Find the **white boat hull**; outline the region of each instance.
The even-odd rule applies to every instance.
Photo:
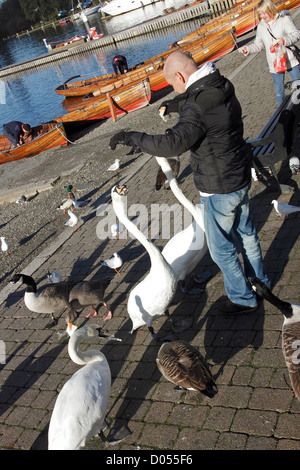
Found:
[[[99,12],[111,16],[115,16],[129,12],[137,9],[142,8],[148,5],[153,4],[162,0],[111,0],[109,4],[99,8]]]

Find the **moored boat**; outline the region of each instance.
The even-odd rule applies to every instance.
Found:
[[[152,58],[130,69],[126,74],[117,76],[114,74],[109,74],[84,80],[73,82],[70,79],[55,89],[56,93],[66,97],[77,96],[82,96],[89,93],[98,92],[104,93],[113,91],[133,81],[149,78],[152,93],[168,86],[164,78],[163,73],[164,60],[174,51],[169,49],[163,53]],[[235,37],[233,31],[222,32],[208,40],[204,37],[191,41],[183,47],[179,46],[176,49],[191,53],[198,65],[209,60],[213,60],[232,50],[235,46]]]
[[[117,116],[126,114],[147,105],[151,98],[151,90],[149,80],[139,80],[123,87],[110,93],[98,93],[98,96],[86,99],[84,97],[74,104],[70,105],[67,109],[68,113],[55,119],[56,122],[63,122],[65,125],[74,126],[85,122],[104,119],[112,117],[115,122]]]
[[[87,40],[86,36],[78,35],[76,35],[63,42],[53,43],[48,43],[47,39],[42,39],[48,52],[51,53],[60,51],[71,48],[72,47],[80,45],[85,43]]]
[[[250,31],[255,28],[260,20],[256,10],[259,0],[247,0],[244,2],[239,4],[235,7],[217,17],[213,18],[207,22],[198,29],[190,33],[170,46],[180,45],[182,46],[190,41],[200,37],[208,37],[218,31],[224,32],[234,27],[236,31],[236,36],[238,37]],[[296,8],[300,5],[300,0],[273,0],[279,11],[284,9],[289,10]]]
[[[59,123],[45,123],[45,124],[37,126],[31,128],[31,135],[26,139],[24,144],[20,145],[19,147],[15,147],[4,135],[0,135],[0,164],[2,164],[13,161],[33,156],[57,146],[64,146],[68,144],[65,130],[63,124]]]
[[[108,4],[100,7],[98,11],[102,14],[110,16],[117,16],[134,10],[142,8],[148,5],[153,4],[162,0],[111,0]]]

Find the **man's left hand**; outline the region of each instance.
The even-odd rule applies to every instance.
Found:
[[[110,146],[112,150],[115,150],[117,145],[119,144],[124,145],[131,145],[131,141],[128,133],[121,131],[113,136],[110,140]]]

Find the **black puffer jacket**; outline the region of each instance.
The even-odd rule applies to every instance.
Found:
[[[186,92],[179,95],[173,100],[171,106],[173,110],[177,110],[180,114],[178,123],[162,135],[149,135],[145,133],[133,132],[126,133],[131,144],[139,147],[143,151],[156,156],[169,157],[182,154],[187,150],[191,151],[190,163],[193,171],[195,184],[198,190],[208,193],[229,193],[241,189],[251,181],[251,161],[252,155],[251,148],[245,142],[243,138],[243,125],[241,117],[241,107],[236,97],[233,85],[217,71],[201,78],[189,87]]]

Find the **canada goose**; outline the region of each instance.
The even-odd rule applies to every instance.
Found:
[[[80,369],[66,382],[58,396],[53,410],[49,426],[48,437],[48,450],[77,450],[84,446],[87,440],[101,432],[106,427],[105,416],[111,385],[111,374],[109,365],[103,353],[94,349],[90,349],[86,351],[79,351],[79,345],[80,341],[87,337],[108,337],[108,339],[116,339],[103,334],[101,330],[98,326],[89,324],[74,331],[70,338],[68,345],[68,350],[71,360],[76,364],[85,366]]]
[[[167,159],[162,157],[155,157],[165,174],[169,182],[172,192],[178,200],[193,216],[194,220],[189,226],[180,232],[176,233],[168,242],[162,250],[162,254],[168,262],[174,269],[177,274],[179,280],[181,281],[183,290],[185,291],[185,280],[187,275],[192,272],[207,252],[207,246],[203,220],[201,210],[194,205],[182,192],[177,182]]]
[[[142,325],[147,325],[154,339],[156,338],[151,325],[154,319],[166,313],[168,307],[176,291],[177,283],[177,277],[174,270],[165,259],[158,248],[150,241],[145,236],[132,221],[129,220],[126,211],[126,195],[128,191],[126,186],[114,186],[111,191],[112,202],[115,213],[120,221],[137,240],[142,244],[149,254],[151,262],[151,267],[145,278],[133,288],[129,295],[127,306],[128,314],[132,321],[132,328],[131,333]]]
[[[32,277],[21,273],[16,273],[9,282],[15,284],[26,284],[27,287],[24,296],[24,301],[27,308],[32,311],[38,313],[47,313],[51,314],[52,324],[57,324],[57,320],[54,316],[54,313],[57,313],[67,309],[66,318],[66,322],[73,322],[75,317],[71,306],[69,302],[69,293],[76,283],[75,281],[63,281],[65,282],[47,284],[42,286],[37,289],[36,283]]]
[[[260,296],[269,302],[281,311],[284,316],[284,320],[282,328],[282,345],[283,353],[288,370],[292,387],[297,398],[300,402],[300,305],[284,301],[275,296],[266,285],[256,278],[248,278],[254,291]]]
[[[156,362],[158,368],[162,374],[167,380],[184,389],[196,391],[200,391],[212,398],[217,392],[217,387],[208,368],[204,365],[203,360],[198,350],[185,341],[179,340],[169,342],[164,342],[160,348],[157,355]]]
[[[69,300],[70,304],[74,310],[79,306],[84,307],[91,305],[92,311],[86,318],[92,318],[97,315],[99,309],[102,304],[106,307],[107,311],[106,315],[103,318],[105,321],[112,318],[112,313],[103,298],[106,289],[112,280],[108,278],[102,278],[104,279],[85,281],[79,282],[74,286],[70,292],[69,296]],[[96,307],[93,305],[96,304]]]
[[[300,212],[300,207],[289,204],[284,203],[280,203],[276,200],[273,200],[272,203],[279,217],[280,216],[282,215],[286,217],[290,214],[296,212]]]

